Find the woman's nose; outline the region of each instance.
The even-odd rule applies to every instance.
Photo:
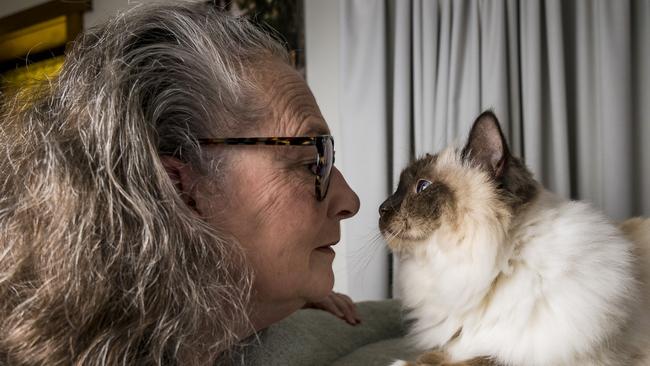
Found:
[[[331,181],[328,195],[331,195],[329,211],[330,216],[337,218],[339,220],[347,219],[356,215],[360,207],[360,201],[358,196],[350,187],[347,183],[339,170],[333,166],[331,174]]]

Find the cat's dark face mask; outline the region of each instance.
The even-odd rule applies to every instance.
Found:
[[[380,215],[379,226],[382,233],[386,238],[414,241],[425,240],[439,227],[441,219],[444,215],[454,215],[455,195],[453,188],[439,179],[433,174],[437,156],[427,155],[413,163],[401,173],[398,189],[380,205],[379,211]]]

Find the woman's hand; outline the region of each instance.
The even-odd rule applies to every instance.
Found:
[[[303,307],[310,308],[320,309],[331,313],[352,325],[356,325],[361,323],[360,317],[358,316],[355,305],[351,298],[344,294],[338,293],[332,291],[330,294],[323,299],[317,302],[308,303]]]

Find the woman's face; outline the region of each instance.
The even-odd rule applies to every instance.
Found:
[[[321,299],[331,292],[334,282],[332,263],[335,255],[332,248],[340,239],[340,221],[355,215],[359,208],[359,200],[336,167],[332,169],[329,190],[324,201],[317,201],[315,193],[315,177],[310,169],[317,154],[315,146],[238,146],[219,146],[228,150],[229,160],[226,187],[222,189],[225,199],[212,196],[197,201],[197,209],[218,227],[233,235],[244,247],[255,274],[253,301],[257,314],[253,314],[253,320],[261,328],[284,317],[307,302]],[[241,137],[294,136],[314,136],[330,133],[311,92],[301,76],[289,66],[279,62],[268,62],[259,78],[265,101],[270,107],[268,119],[260,128]]]

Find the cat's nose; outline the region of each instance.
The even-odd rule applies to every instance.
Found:
[[[390,202],[386,201],[379,206],[379,215],[382,216],[383,216],[388,213],[391,208]]]

